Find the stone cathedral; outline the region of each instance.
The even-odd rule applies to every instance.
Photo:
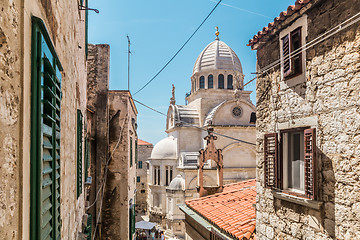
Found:
[[[158,221],[167,229],[168,233],[181,238],[185,235],[184,215],[176,205],[182,204],[187,200],[198,197],[198,164],[199,150],[206,148],[204,137],[208,135],[207,129],[211,128],[217,137],[215,144],[216,148],[222,150],[223,160],[223,179],[224,185],[255,177],[256,165],[256,153],[254,144],[256,137],[255,120],[256,122],[255,108],[250,99],[251,92],[243,90],[244,76],[240,60],[234,51],[226,44],[219,40],[219,32],[217,31],[215,40],[206,46],[196,60],[191,78],[191,92],[186,98],[188,105],[177,105],[175,100],[174,85],[167,115],[166,130],[168,137],[157,143],[154,147],[149,160],[149,188],[148,203],[150,215],[150,221]],[[204,186],[215,186],[219,185],[215,161],[209,160],[205,167],[203,178]]]

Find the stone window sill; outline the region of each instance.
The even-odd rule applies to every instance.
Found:
[[[322,207],[323,203],[322,201],[318,201],[305,198],[288,194],[280,191],[273,190],[272,192],[274,197],[278,199],[279,199],[297,204],[314,209],[318,210]]]

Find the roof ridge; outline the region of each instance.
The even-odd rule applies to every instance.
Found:
[[[252,47],[264,36],[272,32],[280,23],[284,21],[289,17],[293,15],[293,14],[301,9],[313,0],[296,0],[294,5],[292,5],[288,6],[287,10],[285,11],[280,12],[279,16],[274,18],[274,21],[269,23],[267,27],[265,27],[250,39],[248,44],[246,45]]]

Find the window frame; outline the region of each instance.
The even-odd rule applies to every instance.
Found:
[[[133,150],[132,141],[132,137],[130,137],[130,154],[129,159],[130,157],[129,161],[130,159],[129,163],[130,161],[130,169],[133,165]]]
[[[55,50],[44,23],[39,17],[32,16],[31,62],[31,116],[30,169],[30,240],[40,239],[45,230],[41,226],[44,219],[44,214],[45,201],[47,200],[50,207],[45,211],[51,213],[51,218],[47,221],[50,226],[51,231],[47,230],[52,238],[59,238],[61,237],[60,190],[61,170],[60,172],[61,158],[60,152],[61,136],[61,82],[63,69]],[[43,126],[48,124],[43,120],[47,117],[41,112],[45,110],[45,104],[52,109],[52,118],[47,120],[52,122],[51,126]],[[48,91],[53,93],[51,104],[43,93],[47,86]],[[50,191],[50,195],[43,199],[43,196],[47,194],[43,187],[43,184],[48,184]],[[43,150],[47,147],[44,141],[46,137],[51,146],[47,151]],[[46,161],[52,172],[44,171],[45,161]],[[47,174],[52,182],[46,181],[42,178]],[[50,151],[51,148],[51,153],[50,158],[45,158],[50,154],[43,154]]]
[[[208,87],[206,88],[210,89],[213,89],[214,87],[214,77],[211,73],[209,76],[208,74]]]
[[[275,189],[287,194],[294,195],[298,197],[305,198],[313,200],[317,200],[317,187],[318,183],[317,174],[318,171],[317,166],[317,160],[316,153],[317,149],[316,144],[316,128],[304,127],[297,128],[285,129],[279,131],[279,133],[269,133],[264,135],[264,184],[265,188]],[[284,189],[284,159],[283,152],[284,154],[283,134],[290,133],[295,132],[303,132],[304,136],[304,194],[290,189]],[[276,147],[270,152],[268,151],[269,141],[273,141],[269,144]]]
[[[233,88],[233,75],[229,74],[228,76],[227,74],[227,89],[232,90],[233,90],[234,86]],[[231,84],[228,83],[231,82]]]
[[[281,80],[285,81],[290,80],[292,85],[298,82],[304,81],[306,72],[306,51],[302,48],[306,43],[306,39],[308,34],[307,17],[306,13],[303,16],[299,18],[289,26],[280,32],[279,37],[280,62],[280,66]],[[299,29],[300,37],[300,41],[301,45],[299,48],[300,56],[301,54],[299,65],[300,63],[300,73],[292,73],[292,74],[284,72],[284,61],[287,61],[284,57],[284,48],[283,40],[287,35],[289,38],[289,52],[294,54],[293,48],[291,51],[290,37],[292,33],[294,34]],[[291,54],[285,56],[290,61]],[[292,64],[291,61],[288,63]]]
[[[302,26],[298,27],[287,34],[281,39],[282,43],[282,58],[284,59],[282,65],[282,70],[284,78],[287,80],[303,74],[302,61],[302,46],[303,48],[302,36],[301,31],[302,33]],[[298,34],[300,45],[298,48],[294,49],[294,39],[296,35],[297,34]],[[284,41],[287,37],[288,39],[288,43],[287,41],[289,52],[288,54],[284,55],[284,47],[285,49]],[[284,68],[285,62],[289,62],[289,68],[286,72]],[[296,59],[300,59],[299,60],[298,64],[294,64]],[[298,71],[295,70],[298,68]],[[292,55],[296,54],[296,56]]]
[[[224,89],[225,85],[225,83],[224,79],[225,79],[223,74],[219,74],[218,77],[218,89]],[[222,84],[219,83],[222,82]],[[223,77],[220,77],[221,76]]]
[[[200,76],[199,81],[199,89],[205,89],[205,77],[204,76]]]
[[[282,169],[279,170],[282,171],[281,178],[282,176],[282,189],[286,191],[297,193],[301,195],[305,195],[305,183],[303,182],[302,184],[304,189],[297,189],[293,187],[289,187],[289,175],[290,177],[289,169],[288,165],[290,161],[289,156],[285,156],[284,151],[285,153],[286,147],[289,154],[293,149],[289,149],[293,146],[289,145],[289,138],[292,134],[299,133],[302,138],[300,143],[300,153],[303,163],[304,161],[305,156],[304,155],[304,151],[301,151],[301,149],[304,149],[304,130],[308,128],[296,128],[294,129],[290,129],[286,131],[280,131],[280,139],[281,153],[280,151],[281,156],[280,160],[282,165]],[[304,168],[302,172],[305,176],[305,169]],[[305,177],[304,175],[303,181],[305,181]],[[288,140],[287,142],[285,141]]]

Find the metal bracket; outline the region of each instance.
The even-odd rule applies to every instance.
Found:
[[[99,13],[99,10],[91,8],[89,8],[85,6],[79,5],[79,10],[90,10],[96,12],[94,13]]]

